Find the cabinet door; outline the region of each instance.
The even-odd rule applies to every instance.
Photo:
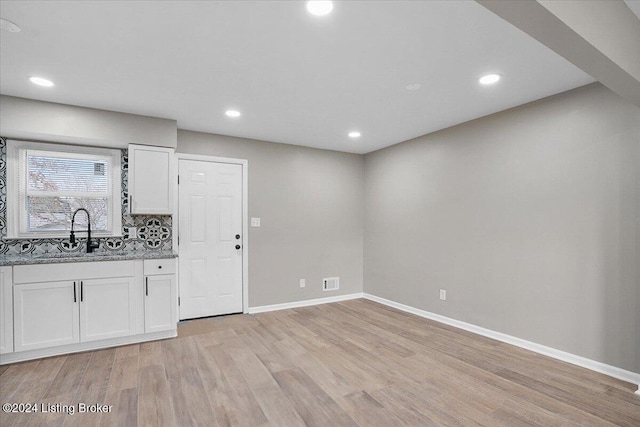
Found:
[[[77,283],[72,281],[63,281],[14,285],[14,335],[16,352],[30,350],[75,343],[79,342],[79,315],[78,304],[79,300]]]
[[[13,320],[12,271],[12,267],[0,267],[0,354],[10,353],[13,352]]]
[[[130,199],[130,214],[172,214],[173,200],[173,188],[174,180],[172,176],[173,150],[168,148],[134,145],[129,145],[128,157],[129,161],[128,184]]]
[[[145,333],[176,329],[177,321],[177,296],[175,280],[175,275],[159,275],[145,277]]]
[[[106,339],[131,335],[135,334],[135,299],[134,294],[135,290],[133,277],[82,280],[80,290],[80,340],[83,342]]]

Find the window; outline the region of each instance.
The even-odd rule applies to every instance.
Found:
[[[68,237],[73,213],[79,208],[84,208],[90,213],[92,233],[104,236],[121,236],[121,202],[120,197],[121,170],[119,150],[72,146],[9,140],[7,144],[8,190],[7,204],[8,222],[8,238]],[[79,230],[87,230],[87,216],[83,211],[76,215],[74,229]]]

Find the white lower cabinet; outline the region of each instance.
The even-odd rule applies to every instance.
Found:
[[[0,302],[1,364],[78,351],[82,351],[177,336],[177,296],[174,259],[155,259],[91,262],[59,263],[5,267],[0,268]]]
[[[15,351],[25,351],[61,345],[107,339],[135,334],[134,277],[112,278],[38,283],[14,285],[15,297]]]
[[[177,321],[177,290],[175,274],[176,270],[176,264],[175,259],[153,259],[155,260],[144,260],[145,290],[145,333],[165,331],[176,329]]]
[[[14,285],[14,320],[15,352],[37,349],[68,344],[78,343],[80,338],[79,329],[79,321],[78,290],[74,281],[58,281],[51,282]]]
[[[171,330],[176,328],[177,318],[177,296],[175,280],[175,275],[159,275],[155,276],[145,276],[145,333]]]
[[[135,283],[133,277],[94,279],[81,281],[80,296],[80,341],[85,342],[126,336],[135,334],[135,309],[134,305],[135,297]]]
[[[10,353],[14,351],[13,342],[13,292],[12,267],[0,267],[0,354]]]

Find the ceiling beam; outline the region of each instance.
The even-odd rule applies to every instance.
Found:
[[[614,92],[640,107],[640,21],[622,0],[561,1],[553,0],[475,0],[480,4],[560,55],[599,81]]]

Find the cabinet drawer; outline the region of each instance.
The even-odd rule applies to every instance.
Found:
[[[152,275],[171,274],[175,274],[176,266],[175,259],[171,258],[169,259],[154,259],[144,260],[144,275]]]
[[[116,277],[125,277],[134,276],[134,261],[130,260],[124,261],[114,261],[63,263],[32,265],[22,265],[14,266],[13,277],[15,283],[29,283],[55,281],[73,280]]]

